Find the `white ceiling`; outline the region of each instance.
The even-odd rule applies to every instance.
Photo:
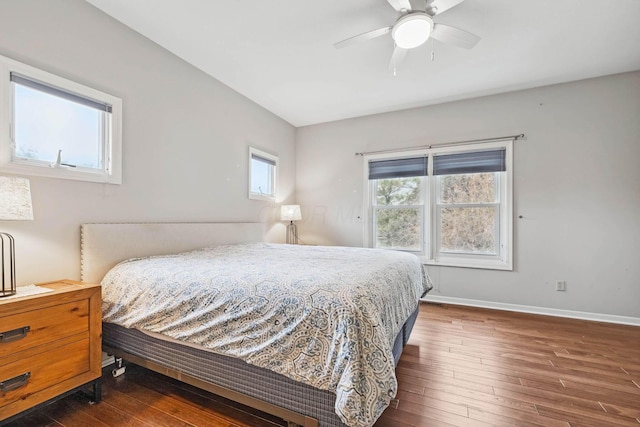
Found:
[[[295,126],[300,126],[432,104],[640,69],[640,0],[469,0],[435,17],[435,22],[456,26],[483,37],[471,51],[431,41],[409,52],[395,77],[387,68],[394,44],[388,35],[340,50],[334,49],[333,43],[357,34],[393,24],[398,15],[386,0],[275,0],[265,1],[207,0],[86,0],[92,4]],[[429,60],[433,44],[436,61]],[[424,0],[411,0],[415,7]]]

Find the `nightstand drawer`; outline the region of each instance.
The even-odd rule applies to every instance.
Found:
[[[89,303],[87,299],[83,299],[45,308],[7,316],[0,318],[0,358],[29,348],[55,341],[61,338],[89,331]]]
[[[21,399],[25,399],[32,394],[88,371],[90,367],[89,339],[87,335],[78,341],[56,348],[54,343],[43,347],[43,352],[4,365],[0,364],[0,409],[6,405]]]

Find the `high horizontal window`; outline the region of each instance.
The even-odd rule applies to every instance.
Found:
[[[121,183],[121,99],[4,57],[0,57],[0,75],[2,115],[0,121],[0,170],[16,173],[108,183]]]
[[[366,240],[369,246],[410,251],[419,255],[429,264],[498,269],[512,269],[512,140],[474,145],[365,156],[368,181],[367,201],[368,211]]]
[[[249,152],[249,198],[259,200],[275,200],[277,187],[277,175],[278,157],[260,150],[250,147]]]

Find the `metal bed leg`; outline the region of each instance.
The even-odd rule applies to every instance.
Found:
[[[126,370],[126,366],[123,365],[123,359],[119,357],[115,356],[114,357],[115,364],[116,368],[112,370],[112,375],[115,379],[116,378],[124,374]]]
[[[101,378],[99,378],[94,381],[92,385],[92,394],[90,397],[91,400],[88,402],[92,405],[100,402],[102,397],[102,383]]]

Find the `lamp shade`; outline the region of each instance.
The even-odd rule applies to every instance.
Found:
[[[25,178],[15,177],[0,176],[0,220],[33,220],[33,213],[29,180]]]
[[[301,220],[301,210],[299,205],[281,205],[281,221],[294,221]]]

